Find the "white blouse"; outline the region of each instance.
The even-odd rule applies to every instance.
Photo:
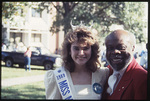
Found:
[[[109,74],[109,69],[106,67],[100,67],[100,69],[99,69],[93,73],[92,74],[92,85],[78,85],[74,85],[69,71],[65,69],[66,70],[66,74],[68,78],[69,84],[71,88],[73,96],[74,96],[74,99],[101,99],[101,94],[96,94],[93,90],[92,86],[95,83],[100,83],[101,86],[104,87],[104,85]],[[44,80],[46,95],[46,99],[62,99],[61,95],[58,88],[55,78],[55,76],[53,72],[53,70],[50,70],[46,72]]]

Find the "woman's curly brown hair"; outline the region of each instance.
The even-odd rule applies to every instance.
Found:
[[[96,34],[94,33],[91,32],[93,31],[90,31],[84,28],[78,28],[74,30],[67,33],[65,37],[64,41],[62,45],[62,52],[63,66],[71,72],[73,72],[75,67],[74,61],[73,60],[70,54],[71,46],[71,44],[75,42],[79,42],[80,43],[85,42],[89,45],[91,46],[92,52],[91,57],[87,63],[86,65],[87,69],[88,69],[93,72],[95,72],[97,69],[99,64],[99,66],[101,66],[99,60],[98,61],[99,55],[99,45],[96,39]]]

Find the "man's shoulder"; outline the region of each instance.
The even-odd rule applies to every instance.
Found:
[[[134,79],[142,79],[140,80],[144,79],[143,80],[146,79],[147,79],[147,72],[144,68],[140,66],[135,66],[137,67],[132,70],[132,75]]]
[[[134,73],[135,72],[139,74],[147,74],[147,72],[143,67],[138,64],[134,69]]]

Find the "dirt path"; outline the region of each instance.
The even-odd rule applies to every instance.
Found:
[[[35,82],[42,81],[44,81],[44,75],[37,75],[33,76],[21,77],[20,77],[8,79],[1,80],[1,87],[6,87],[10,86],[23,84]]]

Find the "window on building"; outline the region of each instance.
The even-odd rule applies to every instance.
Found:
[[[41,42],[41,34],[32,34],[31,37],[31,41],[34,42]]]
[[[32,17],[37,17],[41,18],[42,16],[41,17],[42,13],[41,15],[41,10],[37,8],[32,8]]]
[[[10,42],[16,44],[20,42],[22,42],[22,33],[11,33],[10,36]]]

